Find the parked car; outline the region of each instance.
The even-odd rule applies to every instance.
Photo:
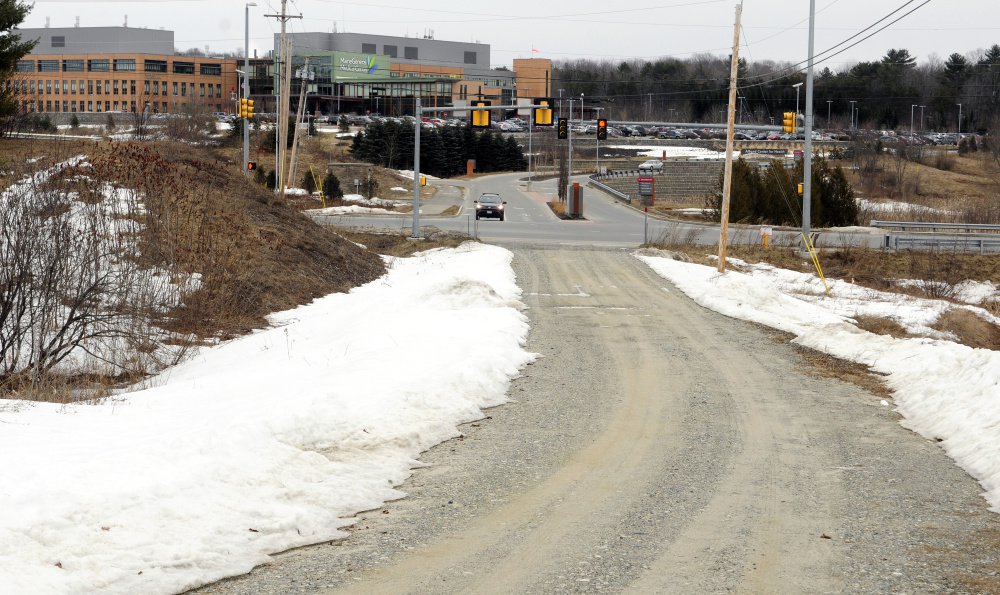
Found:
[[[663,166],[663,162],[660,160],[654,160],[645,161],[637,167],[641,171],[658,172],[656,173],[662,172]]]
[[[506,201],[503,201],[499,193],[483,193],[475,202],[475,217],[477,221],[483,217],[493,217],[497,218],[501,221],[505,221],[505,209]]]

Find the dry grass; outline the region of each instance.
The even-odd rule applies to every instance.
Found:
[[[471,239],[467,235],[450,232],[426,230],[426,236],[420,240],[413,240],[406,232],[362,232],[346,229],[338,230],[338,234],[352,242],[360,244],[377,253],[393,256],[402,257],[410,256],[414,253],[435,248],[447,248],[456,247]]]

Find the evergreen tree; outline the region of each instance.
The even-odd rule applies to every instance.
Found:
[[[21,3],[16,0],[0,0],[0,46],[0,82],[7,82],[15,75],[17,62],[34,48],[37,40],[24,40],[12,30],[19,26],[30,11],[34,5]],[[18,104],[13,98],[13,86],[0,85],[0,117],[7,117],[16,114],[18,110]]]
[[[304,171],[301,184],[303,189],[310,194],[316,191],[316,185],[314,177],[312,171]]]
[[[267,173],[266,180],[266,186],[271,190],[275,190],[277,182],[276,179],[276,174],[274,170],[272,170]]]
[[[343,198],[343,193],[340,187],[339,179],[331,172],[326,175],[323,181],[323,194],[328,198]]]
[[[74,112],[71,117],[70,125],[73,130],[77,130],[80,126],[80,122],[78,116]]]

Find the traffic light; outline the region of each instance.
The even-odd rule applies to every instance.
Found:
[[[564,118],[560,118],[558,121],[557,130],[557,138],[561,140],[568,138],[568,120]]]
[[[607,140],[608,132],[606,119],[597,119],[597,140]]]
[[[253,171],[257,169],[257,163],[253,161],[248,161],[246,165],[247,170],[249,171]]]
[[[553,111],[550,106],[554,103],[552,98],[535,98],[532,102],[536,105],[548,106],[534,108],[534,113],[533,118],[535,126],[551,126],[554,124],[553,119]]]
[[[238,116],[242,118],[249,119],[254,118],[254,100],[251,99],[241,98],[238,105]]]
[[[489,128],[491,124],[490,119],[490,110],[475,110],[471,112],[471,126],[475,128]],[[491,102],[487,101],[477,101],[472,101],[472,107],[486,107],[491,105]]]
[[[796,133],[796,112],[784,112],[783,115],[782,131],[788,133]]]

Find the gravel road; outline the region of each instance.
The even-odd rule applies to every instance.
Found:
[[[511,403],[488,412],[489,418],[462,427],[463,437],[435,447],[422,458],[428,464],[401,487],[410,496],[359,516],[350,539],[285,552],[251,574],[204,587],[198,593],[720,593],[1000,593],[1000,515],[988,511],[979,486],[934,444],[902,428],[891,408],[856,386],[811,375],[796,350],[766,329],[703,310],[625,251],[516,246],[514,264],[532,326],[528,347],[542,356],[510,386]]]

